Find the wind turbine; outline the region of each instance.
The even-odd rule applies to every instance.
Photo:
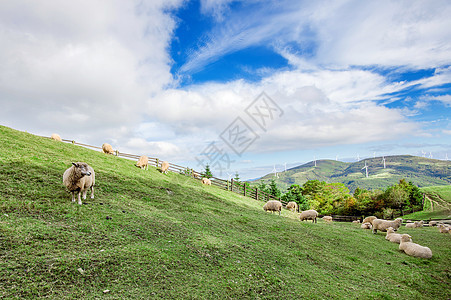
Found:
[[[338,161],[338,155],[337,153],[336,158],[335,160]]]
[[[284,169],[286,173],[287,170],[286,165],[287,165],[286,161],[284,164]]]
[[[227,172],[228,176],[228,181],[232,181],[231,180],[233,174]]]
[[[368,167],[366,163],[366,160],[365,162],[365,166],[361,169],[365,169],[366,171],[366,178],[368,178]]]
[[[360,161],[359,153],[357,153],[357,162]]]
[[[432,152],[430,152],[429,158],[432,159],[433,157],[432,156]]]
[[[445,160],[449,161],[447,160],[449,160],[448,157],[447,152],[445,155]]]
[[[423,150],[421,150],[423,158],[424,157],[426,156],[426,152]]]
[[[386,167],[386,160],[384,156],[382,157],[384,168],[385,170]]]
[[[377,157],[376,156],[376,152],[373,152],[373,158]]]
[[[277,173],[277,169],[276,171],[275,164],[273,169],[272,173],[273,172],[275,177],[278,178],[279,178],[279,175]]]
[[[314,166],[316,167],[317,166],[316,157],[315,155],[314,157]]]

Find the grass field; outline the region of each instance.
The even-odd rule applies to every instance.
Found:
[[[434,257],[428,260],[409,257],[398,250],[398,245],[386,241],[382,232],[374,235],[352,223],[315,224],[299,221],[293,213],[284,210],[280,216],[262,211],[263,203],[215,188],[178,174],[161,174],[151,166],[147,172],[134,167],[134,162],[72,145],[37,137],[0,126],[0,273],[0,299],[30,299],[43,298],[66,299],[324,299],[451,299],[451,251],[449,234],[440,234],[436,228],[399,229],[412,235],[414,241],[432,248]],[[96,171],[96,198],[87,200],[82,206],[72,202],[62,183],[62,173],[74,161],[87,161]]]

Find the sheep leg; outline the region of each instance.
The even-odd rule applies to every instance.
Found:
[[[94,186],[91,186],[91,199],[94,199]]]
[[[72,202],[75,202],[75,191],[74,191],[70,194],[72,194]]]
[[[86,188],[83,192],[83,200],[86,200],[87,190]]]
[[[81,205],[82,205],[81,197],[81,193],[83,192],[79,191],[78,194],[78,204]]]

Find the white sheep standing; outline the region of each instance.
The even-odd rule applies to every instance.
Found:
[[[202,184],[209,185],[211,185],[211,180],[207,178],[202,178]]]
[[[369,216],[365,218],[362,222],[362,224],[365,223],[370,223],[372,226],[373,221],[378,218],[374,216]]]
[[[362,222],[361,228],[364,229],[372,229],[372,227],[371,223],[367,222],[363,223]]]
[[[62,141],[61,137],[56,133],[54,133],[51,135],[51,139],[57,141]]]
[[[86,194],[88,189],[91,188],[91,199],[95,198],[94,197],[95,173],[92,167],[86,163],[82,162],[78,162],[76,163],[72,163],[72,166],[65,171],[63,175],[63,182],[67,188],[72,194],[72,201],[75,202],[75,192],[78,192],[78,204],[82,206],[81,195],[83,192],[83,199],[86,199]]]
[[[312,209],[313,210],[308,210],[301,212],[300,217],[299,215],[300,221],[307,220],[312,220],[312,223],[317,223],[317,219],[318,213],[317,211]]]
[[[290,210],[294,212],[297,211],[298,206],[296,202],[292,201],[291,201],[287,203],[286,207],[289,211]]]
[[[394,243],[398,243],[398,245],[401,241],[402,234],[395,233],[394,229],[392,227],[388,227],[387,229],[387,233],[385,239],[389,241]]]
[[[410,235],[406,234],[402,234],[401,241],[400,240],[399,250],[400,250],[404,251],[407,255],[416,257],[425,258],[431,258],[432,256],[432,252],[430,248],[423,246],[420,245],[412,242],[411,237]]]
[[[398,218],[393,221],[391,221],[380,219],[374,219],[372,223],[372,230],[374,234],[377,233],[377,230],[384,231],[385,233],[388,227],[392,227],[395,231],[399,229],[401,225],[403,220],[400,218]]]
[[[328,222],[328,223],[333,221],[333,220],[332,216],[323,216],[322,219],[327,222]]]
[[[266,211],[277,212],[278,210],[280,216],[281,214],[282,204],[280,201],[276,200],[269,200],[263,207],[263,209]]]
[[[141,157],[140,155],[138,162],[137,160],[136,166],[142,169],[143,169],[147,170],[148,168],[148,157],[144,155],[142,155]]]
[[[444,225],[445,224],[439,224],[438,227],[440,233],[447,233],[451,230],[450,229],[449,227]]]
[[[104,143],[102,146],[102,151],[107,154],[114,154],[114,151],[111,145],[107,143]]]
[[[424,221],[416,221],[412,223],[407,223],[406,226],[406,228],[418,228],[423,227]]]
[[[167,174],[169,167],[169,163],[167,161],[163,161],[161,165],[161,172],[165,174]]]

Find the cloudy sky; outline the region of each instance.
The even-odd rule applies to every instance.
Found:
[[[129,1],[123,0],[37,1],[0,1],[0,125],[49,137],[54,131],[64,138],[99,146],[107,141],[120,151],[136,154],[146,154],[200,170],[207,161],[214,167],[213,174],[224,178],[237,171],[246,179],[261,176],[275,169],[280,170],[316,159],[352,160],[384,155],[407,154],[444,159],[451,154],[451,4],[447,1],[382,1],[340,0],[332,1],[268,0],[208,0],[194,1],[170,0]]]

